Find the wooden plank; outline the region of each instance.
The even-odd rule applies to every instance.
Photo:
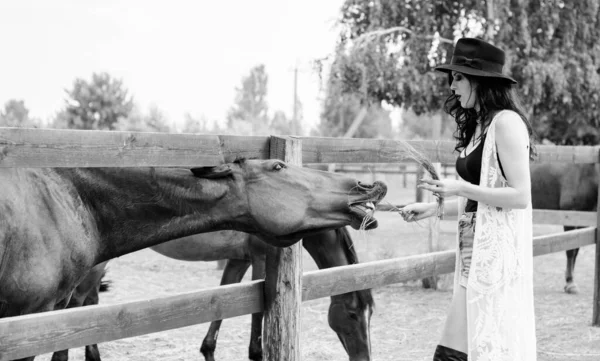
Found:
[[[303,149],[303,161],[306,163],[394,163],[410,161],[404,154],[407,144],[424,154],[431,162],[451,163],[455,161],[456,155],[452,152],[454,142],[430,140],[422,141],[403,141],[384,139],[339,138],[302,137]]]
[[[264,289],[264,306],[263,349],[265,360],[270,361],[299,361],[301,357],[300,348],[301,306],[302,272],[302,248],[301,241],[289,247],[285,248],[268,247],[266,258],[266,275]],[[287,137],[272,137],[270,157],[280,159],[291,164],[302,165],[302,144],[299,139]]]
[[[264,136],[238,136],[106,131],[12,128],[0,128],[0,167],[81,167],[176,166],[188,167],[219,164],[230,161],[238,157],[265,159],[269,157],[269,138]],[[429,140],[425,141],[405,141],[378,139],[332,138],[301,137],[303,144],[303,161],[309,163],[395,163],[409,161],[402,153],[408,144],[420,151],[432,162],[451,163],[455,162],[454,142]],[[559,162],[596,163],[599,146],[557,146],[539,145],[537,162]]]
[[[588,227],[580,229],[541,236],[534,237],[534,242],[533,255],[538,256],[572,249],[594,244],[596,231],[595,227]]]
[[[595,326],[600,327],[600,181],[598,187],[597,201],[596,222],[596,235],[595,240],[596,244],[595,255],[594,282],[593,310],[593,315],[592,324]],[[600,150],[598,153],[598,159],[600,162]]]
[[[533,224],[546,224],[585,227],[595,226],[597,221],[597,212],[571,211],[546,210],[533,209]],[[398,208],[402,208],[405,204],[380,204],[376,206],[378,211],[397,211]],[[446,215],[445,220],[457,220],[456,216],[447,217]]]
[[[89,344],[105,342],[258,312],[263,310],[263,281],[254,281],[240,284],[223,286],[161,298],[109,305],[101,305],[0,319],[0,361],[17,359],[68,348],[80,347]],[[306,273],[302,281],[302,299],[305,301],[323,297],[417,279],[435,274],[453,273],[455,252],[451,250],[439,252],[333,268]],[[534,256],[594,244],[596,229],[592,227],[583,229],[534,238]]]
[[[424,154],[431,162],[454,163],[457,155],[454,149],[455,143],[451,141],[425,140],[421,141],[378,139],[344,138],[331,138],[303,137],[303,162],[308,163],[391,163],[406,162],[407,158],[403,154],[407,144]],[[597,163],[599,146],[565,146],[537,145],[538,156],[533,162],[540,163]]]
[[[439,243],[440,231],[440,219],[437,217],[430,217],[427,219],[428,227],[428,253],[440,251]],[[424,288],[431,288],[437,291],[438,275],[436,274],[431,275],[433,276],[422,279],[422,283]],[[432,192],[426,191],[425,194],[426,202],[436,202],[436,198]],[[441,176],[441,163],[434,163],[433,165],[438,175]],[[417,184],[419,183],[417,178]]]
[[[418,165],[411,161],[395,163],[376,163],[372,164],[362,163],[347,163],[335,164],[335,172],[352,173],[376,173],[391,174],[404,175],[408,174],[415,175],[418,173]],[[455,170],[454,164],[442,164],[442,170],[446,176],[455,174]],[[304,166],[310,168],[320,168],[321,164],[315,163],[305,163]]]
[[[538,155],[534,161],[536,163],[598,163],[598,153],[600,149],[600,146],[565,146],[543,145],[536,145]]]
[[[317,271],[305,272],[303,280],[303,301],[365,289],[373,288],[432,276],[453,272],[455,264],[455,251],[445,251],[391,259],[331,268]]]
[[[142,335],[251,313],[260,312],[263,308],[263,280],[239,284],[223,286],[171,296],[120,304],[92,306],[0,319],[0,361],[13,360],[49,352]]]
[[[589,226],[596,226],[596,212],[570,211],[546,210],[533,209],[533,220],[534,224],[550,224],[555,225],[578,226],[584,227]]]
[[[153,166],[176,167],[191,167],[216,165],[231,161],[239,157],[268,159],[269,137],[226,136],[208,135],[130,132],[73,130],[13,128],[0,128],[0,167],[138,167]]]
[[[442,274],[454,272],[455,260],[455,250],[437,252],[412,256],[338,267],[305,273],[303,280],[303,301],[360,290],[367,289],[429,277]],[[559,233],[545,236],[535,237],[533,241],[533,255],[537,256],[584,246],[594,244],[595,238],[595,227],[588,228]]]

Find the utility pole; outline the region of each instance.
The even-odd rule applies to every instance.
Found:
[[[292,128],[294,133],[293,135],[301,135],[297,133],[299,133],[299,129],[297,115],[297,87],[298,69],[298,65],[296,61],[296,64],[294,68],[294,76],[293,103],[293,115],[292,120],[293,124]]]
[[[494,33],[494,23],[495,19],[494,8],[494,1],[492,0],[487,0],[486,2],[487,8],[486,31],[486,35],[487,39],[484,39],[487,41],[491,43],[493,43]]]

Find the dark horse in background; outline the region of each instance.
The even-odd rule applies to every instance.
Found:
[[[171,240],[199,233],[230,229],[256,234],[273,246],[288,246],[314,232],[351,225],[359,229],[363,220],[386,193],[386,186],[378,181],[373,185],[364,185],[347,176],[289,165],[279,160],[241,160],[215,167],[188,169],[164,168],[0,168],[0,318],[65,308],[68,304],[76,287],[94,266],[117,257]],[[378,224],[374,221],[367,224],[367,228],[375,228]],[[32,355],[22,360],[34,360]]]
[[[257,236],[241,232],[231,231],[220,231],[184,237],[158,245],[150,248],[166,257],[186,261],[212,261],[224,259],[228,260],[221,279],[221,285],[236,283],[241,281],[249,267],[252,266],[252,280],[265,278],[266,244]],[[375,305],[370,289],[353,292],[332,296],[328,316],[329,325],[337,334],[348,356],[350,361],[371,361],[370,320]],[[342,227],[337,229],[324,231],[305,237],[302,243],[320,269],[358,263],[358,257],[355,251],[353,242],[347,229]],[[98,303],[98,294],[104,269],[105,263],[94,268],[76,290],[78,295],[68,307],[75,307]],[[263,359],[262,338],[262,313],[252,314],[252,322],[248,358],[257,361]],[[206,361],[213,361],[218,335],[222,320],[212,322],[200,349]],[[87,345],[86,350],[86,361],[101,361],[97,345]],[[68,361],[68,349],[53,353],[52,361]]]
[[[152,248],[155,251],[171,258],[189,261],[211,261],[221,259],[228,259],[221,281],[221,285],[240,282],[250,265],[252,266],[252,280],[265,278],[265,261],[266,254],[265,243],[256,236],[239,232],[222,231],[227,234],[217,235],[209,240],[213,234],[207,233],[188,237],[161,244]],[[328,316],[329,325],[334,330],[348,355],[350,361],[371,361],[370,320],[375,304],[370,289],[332,296]],[[343,227],[333,230],[324,231],[305,237],[302,244],[312,257],[319,269],[355,264],[359,262],[351,237],[347,229]],[[252,314],[252,324],[249,349],[249,360],[263,360],[263,354],[261,338],[263,313]],[[200,350],[206,361],[213,361],[221,320],[212,322]],[[203,251],[206,243],[213,243],[216,250],[230,244],[228,251],[215,252],[212,258]]]
[[[594,164],[572,164],[563,163],[559,164],[531,164],[532,198],[533,209],[592,211],[597,211],[598,185],[600,177],[600,165]],[[565,275],[566,279],[565,292],[577,294],[578,290],[573,277],[576,259],[579,249],[566,250],[567,260],[566,271]],[[564,226],[565,232],[579,227]]]

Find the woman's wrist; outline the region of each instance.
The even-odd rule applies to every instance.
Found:
[[[465,181],[459,181],[458,185],[458,189],[457,196],[465,197],[467,192],[468,192],[468,186],[471,184]]]

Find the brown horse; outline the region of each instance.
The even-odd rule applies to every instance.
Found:
[[[233,229],[255,234],[274,246],[289,246],[308,234],[349,225],[358,228],[375,203],[379,202],[386,193],[385,184],[363,185],[346,176],[289,165],[279,160],[240,160],[223,166],[191,169],[157,168],[54,168],[50,169],[6,168],[0,170],[0,299],[0,318],[64,308],[69,302],[74,289],[95,265],[131,252],[189,235],[224,229]],[[366,228],[376,228],[376,222],[371,222]]]
[[[252,279],[264,279],[266,255],[265,243],[256,236],[241,232],[231,231],[218,231],[220,232],[205,233],[181,238],[152,247],[153,250],[169,258],[187,261],[214,261],[227,257],[228,261],[221,279],[221,285],[236,283],[241,281],[248,268],[252,265]],[[361,290],[331,297],[328,320],[330,326],[337,334],[351,361],[371,361],[370,326],[370,319],[373,311],[374,301],[370,290]],[[320,269],[358,263],[358,259],[353,242],[346,228],[323,231],[303,238],[303,245]],[[249,350],[249,360],[262,360],[263,352],[261,338],[263,313],[252,314],[252,323]],[[98,285],[100,281],[99,275],[103,273],[104,264],[96,267],[76,291],[81,295],[90,294],[89,299],[83,304],[94,304],[98,302]],[[206,361],[213,361],[219,331],[222,320],[212,322],[200,349]],[[86,361],[100,361],[97,345],[88,345],[86,349]],[[68,361],[68,349],[54,353],[52,361]],[[69,303],[69,307],[80,307],[82,302],[75,304]]]
[[[592,164],[572,164],[563,163],[559,164],[531,164],[532,198],[533,209],[592,211],[597,211],[598,185],[600,177],[600,165]],[[576,259],[579,249],[566,250],[567,262],[565,275],[566,283],[564,290],[568,293],[577,293],[578,289],[573,276]],[[564,226],[565,232],[579,227]]]
[[[221,285],[240,282],[248,268],[252,264],[252,279],[263,279],[265,270],[265,244],[257,236],[231,231],[218,234],[201,234],[172,241],[153,247],[153,250],[168,257],[188,261],[210,261],[225,258],[229,258],[221,280]],[[337,334],[351,361],[370,361],[370,319],[374,305],[370,289],[330,297],[331,299],[328,319],[330,326]],[[359,263],[353,242],[346,228],[324,231],[303,238],[303,245],[320,269]],[[249,360],[262,360],[262,346],[261,339],[263,313],[252,314],[252,325],[249,349]],[[206,361],[213,361],[221,320],[212,322],[200,349]],[[213,244],[211,256],[203,252],[207,243]]]

